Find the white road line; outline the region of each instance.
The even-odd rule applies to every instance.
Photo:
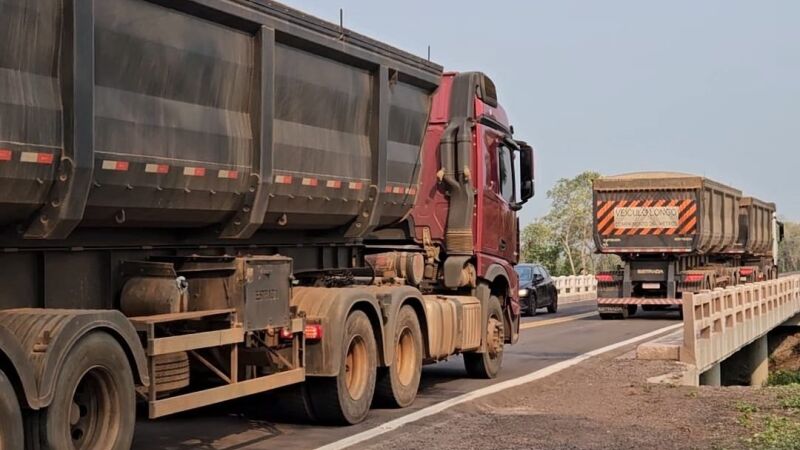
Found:
[[[578,320],[584,318],[595,316],[598,314],[597,311],[590,312],[546,320],[529,322],[526,322],[520,325],[520,330],[524,330],[539,327],[573,321]]]
[[[433,405],[399,418],[390,421],[371,429],[318,448],[317,450],[337,450],[344,449],[397,429],[407,424],[436,414],[455,406],[534,381],[559,372],[576,365],[592,357],[600,355],[634,343],[643,340],[677,329],[684,325],[680,323],[656,330],[633,338],[591,351],[568,360],[557,363],[524,376],[494,384]]]

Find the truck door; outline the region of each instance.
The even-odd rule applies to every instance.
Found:
[[[516,261],[516,220],[514,212],[511,208],[514,196],[513,150],[506,145],[501,134],[485,127],[483,141],[485,145],[484,162],[484,182],[481,188],[482,204],[480,222],[481,228],[479,248],[485,253],[497,256],[509,261]]]

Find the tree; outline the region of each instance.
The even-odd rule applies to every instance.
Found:
[[[530,263],[535,262],[542,264],[553,274],[558,274],[558,269],[560,257],[560,248],[548,223],[541,219],[538,219],[525,227],[522,233],[521,257],[521,261]]]
[[[551,209],[544,219],[549,225],[573,276],[581,272],[595,273],[594,244],[593,240],[592,182],[601,175],[591,171],[586,171],[571,179],[561,178],[547,194],[552,203]]]

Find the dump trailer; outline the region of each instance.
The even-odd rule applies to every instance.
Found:
[[[775,205],[742,195],[741,191],[703,177],[679,173],[644,172],[599,178],[594,183],[594,239],[599,253],[619,255],[623,264],[618,270],[598,274],[598,306],[602,318],[624,318],[636,313],[640,305],[646,310],[680,308],[682,294],[777,277],[776,245],[782,234],[780,225],[775,218]]]
[[[518,211],[534,193],[533,149],[515,138],[492,81],[481,72],[444,73],[440,66],[343,28],[266,0],[40,0],[0,1],[0,305],[0,449],[32,448],[123,449],[132,445],[136,401],[145,402],[151,419],[277,388],[284,399],[265,404],[264,409],[295,411],[322,422],[350,424],[364,420],[373,401],[402,408],[414,402],[423,365],[463,353],[467,375],[494,378],[501,368],[504,344],[518,340],[519,308],[517,295]]]

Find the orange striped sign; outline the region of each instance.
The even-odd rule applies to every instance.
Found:
[[[663,235],[694,235],[697,230],[697,204],[693,199],[674,200],[642,199],[638,200],[616,200],[598,201],[596,205],[596,228],[601,236],[646,235],[658,236]]]

